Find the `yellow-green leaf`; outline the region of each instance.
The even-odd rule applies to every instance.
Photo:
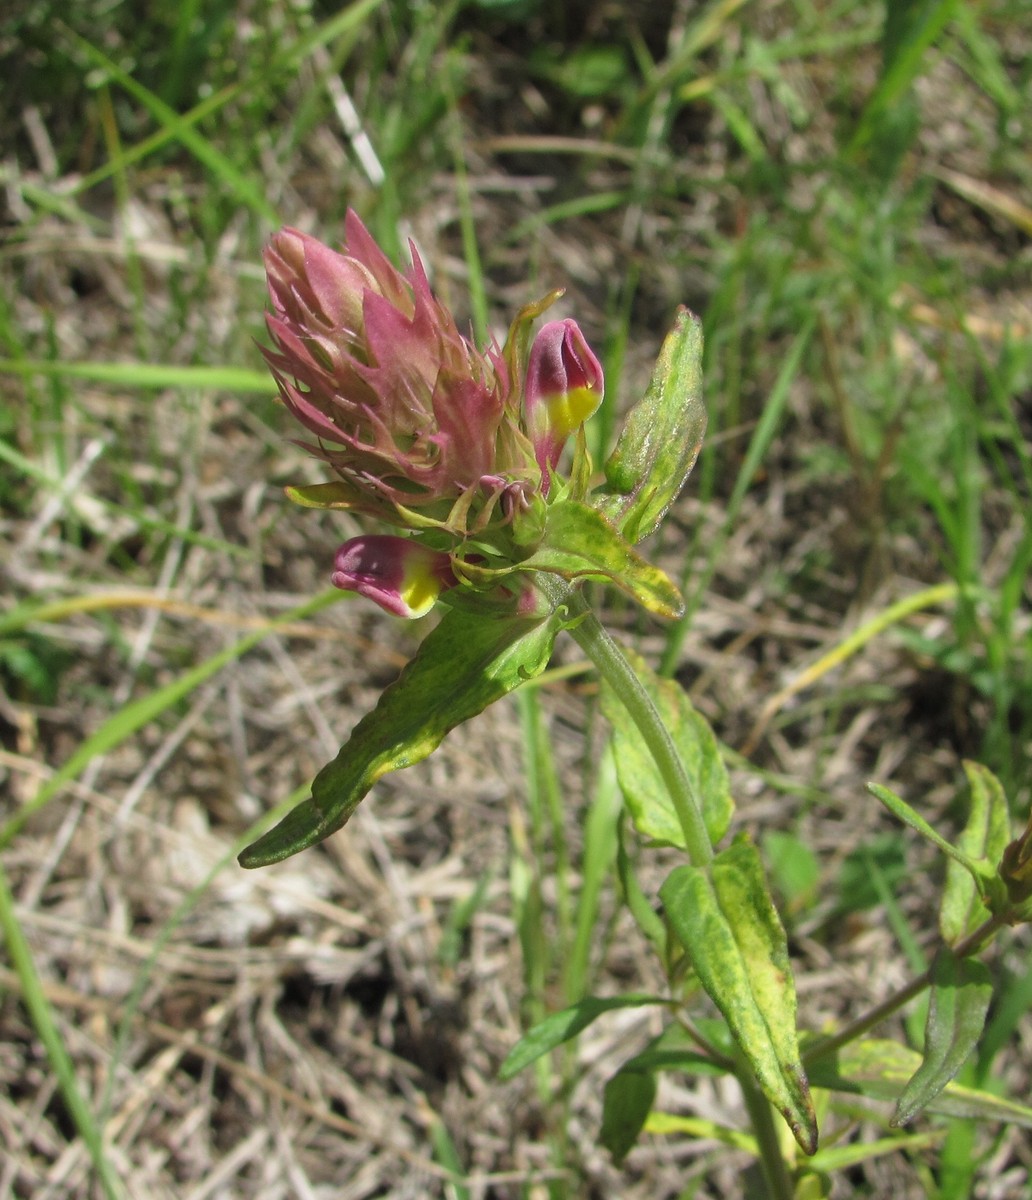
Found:
[[[946,840],[918,813],[898,795],[882,785],[870,782],[866,788],[897,817],[939,848],[944,853],[970,874],[987,908],[993,912],[999,911],[1007,905],[1006,888],[997,874],[996,864],[988,859],[974,857]]]
[[[603,1095],[603,1114],[599,1140],[612,1156],[618,1166],[634,1146],[649,1114],[657,1092],[656,1079],[652,1073],[622,1069],[607,1081]]]
[[[840,1048],[834,1056],[823,1057],[807,1064],[811,1086],[895,1101],[922,1063],[921,1055],[905,1046],[887,1039],[869,1039]],[[983,1091],[951,1082],[926,1104],[926,1112],[965,1119],[1001,1121],[1032,1129],[1032,1107]]]
[[[397,679],[381,695],[376,707],[360,721],[336,758],[320,771],[313,783],[312,796],[239,856],[240,865],[250,868],[277,862],[325,839],[345,824],[374,783],[385,774],[407,767],[427,757],[455,725],[464,722],[544,669],[563,618],[555,614],[545,618],[494,617],[454,610],[447,613]]]
[[[499,1069],[499,1077],[503,1080],[510,1079],[539,1057],[576,1036],[606,1012],[623,1008],[666,1004],[663,998],[647,994],[633,993],[611,997],[586,997],[568,1008],[551,1014],[532,1028],[511,1050]]]
[[[987,768],[975,762],[965,761],[964,768],[970,787],[970,812],[966,826],[957,839],[957,849],[971,860],[988,864],[998,864],[1009,839],[1009,821],[1007,799],[1001,784]],[[939,922],[943,939],[949,944],[955,943],[986,919],[988,912],[973,875],[966,866],[951,857],[947,863],[945,884],[940,905]]]
[[[814,1154],[817,1144],[817,1122],[799,1052],[796,1025],[796,997],[784,931],[770,896],[759,855],[751,843],[743,838],[716,856],[708,867],[680,866],[673,871],[659,890],[674,932],[685,949],[700,982],[720,1010],[765,1095],[783,1115],[804,1152]]]
[[[683,611],[683,601],[676,587],[663,571],[644,560],[607,519],[593,508],[573,500],[565,500],[548,506],[543,539],[535,552],[520,564],[521,569],[544,571],[557,574],[568,580],[594,577],[607,579],[652,612],[660,616],[675,617]]]

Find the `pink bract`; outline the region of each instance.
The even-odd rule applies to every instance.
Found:
[[[353,507],[399,524],[397,506],[412,509],[448,506],[488,475],[525,479],[533,459],[516,425],[510,395],[511,380],[503,356],[494,345],[482,354],[459,331],[452,316],[432,293],[421,260],[412,247],[412,266],[406,275],[395,269],[351,210],[345,220],[346,243],[341,253],[294,229],[284,229],[273,238],[264,255],[273,310],[265,319],[276,349],[263,351],[287,408],[318,441],[305,447],[328,463],[362,495]]]

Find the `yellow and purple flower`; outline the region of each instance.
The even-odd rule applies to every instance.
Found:
[[[570,435],[596,411],[603,398],[604,384],[602,368],[575,320],[550,321],[542,326],[531,348],[527,368],[524,397],[525,420],[542,476],[542,489],[547,494],[550,472],[557,466],[563,449]]]
[[[392,615],[408,618],[418,618],[429,612],[443,591],[455,586],[457,581],[451,569],[449,555],[426,547],[414,540],[393,535],[363,535],[345,542],[336,553],[331,583],[344,590],[351,590],[373,601]]]
[[[515,322],[504,352],[493,342],[483,353],[460,333],[453,317],[434,295],[414,246],[411,268],[403,274],[391,264],[357,216],[347,212],[344,247],[338,252],[296,229],[282,229],[270,242],[264,256],[272,308],[265,320],[276,348],[263,350],[285,406],[314,439],[300,443],[334,470],[335,482],[287,490],[300,503],[316,507],[343,508],[373,516],[416,537],[377,535],[352,539],[338,550],[333,583],[367,596],[397,616],[419,616],[452,587],[521,595],[503,580],[533,555],[545,527],[544,512],[556,466],[568,437],[597,407],[603,396],[602,369],[574,320],[545,323],[523,361],[530,323],[559,293],[523,311]]]

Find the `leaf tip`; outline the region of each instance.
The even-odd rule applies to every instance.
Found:
[[[818,1149],[819,1131],[807,1077],[801,1064],[797,1062],[785,1068],[788,1079],[794,1084],[795,1095],[792,1102],[784,1107],[778,1105],[789,1126],[795,1140],[807,1156],[814,1156]]]

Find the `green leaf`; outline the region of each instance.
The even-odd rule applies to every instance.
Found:
[[[916,1052],[891,1040],[869,1039],[841,1048],[836,1054],[807,1063],[811,1086],[880,1099],[895,1100],[922,1065],[922,1057]],[[925,1105],[926,1113],[975,1120],[990,1120],[1015,1124],[1032,1129],[1032,1108],[990,1093],[951,1082]]]
[[[537,570],[557,574],[568,580],[592,577],[604,577],[623,590],[650,611],[660,616],[677,617],[683,610],[683,601],[676,587],[663,571],[644,560],[604,517],[593,508],[573,500],[563,500],[548,507],[542,542],[532,555],[521,562],[520,569]]]
[[[587,997],[559,1012],[550,1015],[531,1029],[512,1049],[499,1069],[499,1078],[504,1081],[513,1077],[531,1063],[556,1047],[575,1037],[603,1014],[616,1009],[669,1004],[664,998],[642,993],[634,993],[611,997]]]
[[[816,855],[804,841],[792,832],[773,830],[764,835],[761,841],[763,857],[774,885],[788,906],[781,911],[796,914],[814,901],[820,881],[821,869]]]
[[[659,889],[672,927],[686,951],[703,986],[724,1017],[765,1095],[783,1115],[805,1153],[813,1154],[817,1144],[816,1120],[799,1053],[796,1026],[796,998],[784,931],[770,897],[758,853],[750,842],[741,838],[704,868],[684,865],[675,869]]]
[[[464,898],[458,899],[452,903],[443,926],[436,956],[438,963],[451,969],[457,966],[462,952],[464,938],[475,916],[485,904],[489,887],[493,879],[492,871],[485,871],[481,875],[471,893]]]
[[[464,1182],[466,1172],[459,1152],[443,1120],[430,1109],[431,1115],[428,1124],[428,1136],[433,1149],[435,1159],[450,1175],[444,1189],[444,1194],[451,1200],[471,1200],[472,1193]]]
[[[180,387],[192,389],[215,389],[228,392],[268,395],[274,390],[268,371],[222,366],[192,366],[132,361],[125,362],[61,361],[0,358],[0,374],[31,375],[62,379],[79,379],[139,389],[163,390]]]
[[[837,868],[835,883],[836,896],[832,912],[837,916],[863,911],[884,902],[886,893],[906,877],[907,870],[903,841],[895,830],[867,838],[844,856]]]
[[[571,95],[579,99],[606,98],[610,101],[624,87],[630,86],[633,76],[626,46],[619,44],[587,44],[571,50],[565,46],[560,55],[550,47],[539,47],[532,55],[532,63],[535,69],[542,72]]]
[[[827,1175],[848,1170],[852,1167],[873,1161],[878,1158],[901,1153],[915,1154],[933,1147],[945,1137],[945,1130],[938,1128],[915,1134],[900,1135],[868,1141],[864,1140],[849,1144],[829,1147],[818,1151],[806,1164],[808,1171]],[[793,1200],[799,1200],[798,1190]]]
[[[893,113],[906,106],[907,95],[919,71],[924,54],[940,35],[957,6],[957,0],[886,0],[886,17],[882,39],[883,61],[879,81],[865,105],[848,148],[853,153],[872,144],[882,132],[891,133]]]
[[[82,1092],[81,1081],[66,1044],[63,1026],[59,1024],[34,961],[31,948],[19,921],[14,898],[0,863],[0,935],[3,939],[5,951],[21,985],[22,999],[40,1042],[50,1061],[53,1077],[64,1103],[66,1120],[70,1119],[91,1159],[106,1200],[116,1200],[124,1194],[91,1101]]]
[[[1008,901],[1005,887],[997,874],[996,865],[987,859],[975,858],[947,841],[922,817],[901,798],[890,790],[879,784],[869,783],[866,788],[878,799],[899,819],[914,829],[970,873],[986,906],[994,913],[1006,907]]]
[[[394,683],[383,692],[374,710],[360,721],[336,758],[319,772],[312,785],[312,796],[239,856],[240,865],[249,868],[268,865],[318,843],[342,827],[375,782],[389,772],[408,767],[430,755],[449,731],[542,671],[548,662],[554,639],[565,618],[554,614],[545,619],[483,616],[455,610],[447,613]]]
[[[1007,800],[1001,784],[987,768],[977,763],[966,761],[963,766],[970,785],[970,812],[967,824],[957,840],[957,849],[972,860],[992,864],[998,863],[1009,839],[1009,818]],[[948,944],[953,944],[980,924],[988,915],[974,878],[966,867],[952,857],[948,860],[944,890],[940,906],[939,921],[941,934]]]
[[[637,1141],[654,1102],[657,1090],[655,1077],[650,1073],[623,1069],[608,1080],[604,1089],[602,1122],[599,1140],[612,1156],[615,1164],[619,1166]]]
[[[931,1102],[955,1076],[976,1045],[982,1033],[993,989],[987,967],[977,959],[958,959],[948,946],[939,949],[932,967],[930,1000],[925,1031],[924,1055],[921,1065],[906,1086],[898,1101],[891,1125],[906,1124]]]
[[[680,308],[673,331],[666,337],[644,398],[631,410],[615,449],[605,464],[606,490],[596,494],[593,504],[633,544],[652,533],[680,492],[697,458],[706,425],[706,414],[702,397],[702,360],[703,340],[701,320],[685,308]]]
[[[622,650],[652,699],[673,740],[699,802],[710,841],[715,845],[727,832],[734,809],[727,772],[715,737],[706,719],[694,709],[685,691],[674,681],[658,677],[643,658],[628,649]],[[631,818],[642,836],[664,844],[686,849],[684,834],[668,790],[626,707],[607,684],[602,685],[602,711],[614,729],[613,741],[618,777]]]

